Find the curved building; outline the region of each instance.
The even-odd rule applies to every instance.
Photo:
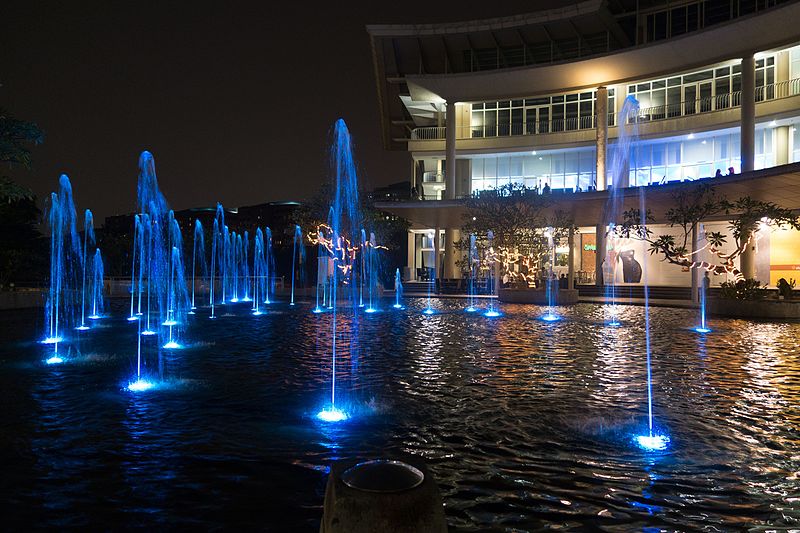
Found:
[[[456,246],[464,208],[462,198],[514,182],[559,194],[559,208],[572,212],[581,231],[564,253],[570,276],[575,275],[580,283],[593,284],[602,259],[594,252],[605,230],[596,223],[609,186],[620,188],[647,187],[655,215],[669,208],[669,192],[706,178],[731,199],[746,195],[796,209],[800,204],[800,115],[800,1],[757,0],[590,0],[553,4],[560,7],[512,17],[443,24],[367,26],[372,48],[385,149],[406,150],[411,154],[409,200],[381,203],[381,208],[410,220],[407,278],[458,278]],[[773,286],[778,277],[800,277],[800,238],[794,230],[764,233],[755,248],[742,255],[741,271]],[[618,114],[629,95],[639,101],[638,114],[622,120],[637,124],[639,137],[630,154],[627,174],[614,183],[607,163],[622,128]],[[688,287],[698,282],[690,273],[648,257],[640,243],[630,243],[642,261],[648,260],[651,284]],[[708,221],[710,231],[725,221]]]

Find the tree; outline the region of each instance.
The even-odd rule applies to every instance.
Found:
[[[17,119],[9,114],[6,110],[0,108],[0,162],[6,163],[10,166],[21,166],[30,170],[32,161],[29,146],[41,143],[43,139],[43,133],[35,123]],[[11,202],[22,199],[30,199],[34,196],[31,191],[14,183],[8,176],[0,176],[0,200],[7,202]]]
[[[616,234],[626,238],[634,238],[648,242],[651,255],[661,254],[666,262],[688,268],[702,267],[716,274],[731,273],[737,278],[742,278],[741,272],[734,267],[734,260],[745,251],[752,237],[761,224],[777,227],[784,226],[800,229],[800,218],[789,209],[783,208],[774,203],[755,200],[750,197],[741,197],[733,202],[718,194],[713,186],[701,183],[695,188],[676,191],[672,196],[676,206],[666,211],[665,218],[672,228],[681,228],[682,234],[677,237],[670,235],[654,235],[647,225],[654,220],[649,210],[643,215],[640,209],[631,209],[623,213],[623,223],[615,228]],[[729,237],[722,232],[709,232],[705,234],[708,250],[718,258],[718,264],[701,262],[694,256],[701,250],[691,250],[692,235],[703,221],[719,215],[729,216],[728,228],[734,249],[726,254],[719,249],[727,242]]]
[[[502,262],[504,273],[511,280],[533,282],[533,273],[543,262],[543,257],[550,253],[550,236],[554,245],[567,237],[570,229],[574,227],[572,218],[562,211],[553,208],[555,201],[550,194],[540,194],[535,190],[515,182],[490,191],[483,191],[467,200],[466,211],[463,216],[462,237],[456,246],[461,250],[468,251],[470,247],[470,235],[475,234],[479,256],[488,256],[488,263],[497,260]],[[463,271],[470,271],[470,260],[469,255],[459,262]],[[489,231],[493,234],[492,250],[489,251]],[[482,269],[489,268],[485,260]],[[514,265],[521,267],[515,270]]]

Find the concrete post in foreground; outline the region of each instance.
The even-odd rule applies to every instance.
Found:
[[[445,194],[445,199],[454,199],[456,194],[456,116],[455,103],[451,102],[447,102],[446,107],[446,158],[445,181],[446,185]]]
[[[597,88],[596,95],[596,114],[595,118],[596,122],[596,186],[597,190],[604,190],[606,187],[606,162],[608,127],[608,91],[606,87],[602,86]]]
[[[358,463],[354,460],[337,462],[332,465],[326,488],[323,517],[319,533],[364,533],[383,532],[406,533],[447,533],[447,527],[441,495],[435,481],[422,460],[414,456],[402,456],[400,462],[383,460]],[[423,476],[421,482],[412,475],[406,476],[402,468],[403,463]]]
[[[741,147],[740,151],[741,157],[741,172],[754,171],[755,132],[755,63],[753,55],[748,55],[742,59],[741,68],[741,105],[740,109],[741,117],[741,136],[740,134]]]

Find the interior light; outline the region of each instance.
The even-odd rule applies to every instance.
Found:
[[[695,138],[694,134],[693,133],[689,133],[691,134],[688,134],[687,139],[689,139],[690,140]]]

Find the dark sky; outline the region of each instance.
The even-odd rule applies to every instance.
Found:
[[[339,116],[345,119],[353,135],[363,180],[369,188],[408,179],[409,155],[405,153],[382,150],[374,75],[365,24],[438,22],[509,15],[536,10],[543,2],[517,1],[478,3],[414,1],[355,4],[292,1],[278,8],[277,2],[126,2],[83,0],[72,2],[5,1],[0,16],[0,104],[16,116],[37,122],[46,132],[46,142],[34,149],[34,171],[12,172],[12,176],[42,198],[55,188],[60,172],[70,175],[78,209],[91,208],[99,224],[106,215],[134,211],[138,155],[144,148],[153,152],[161,188],[175,210],[221,202],[230,207],[268,201],[306,198],[314,194],[327,174],[327,145],[331,126]]]

